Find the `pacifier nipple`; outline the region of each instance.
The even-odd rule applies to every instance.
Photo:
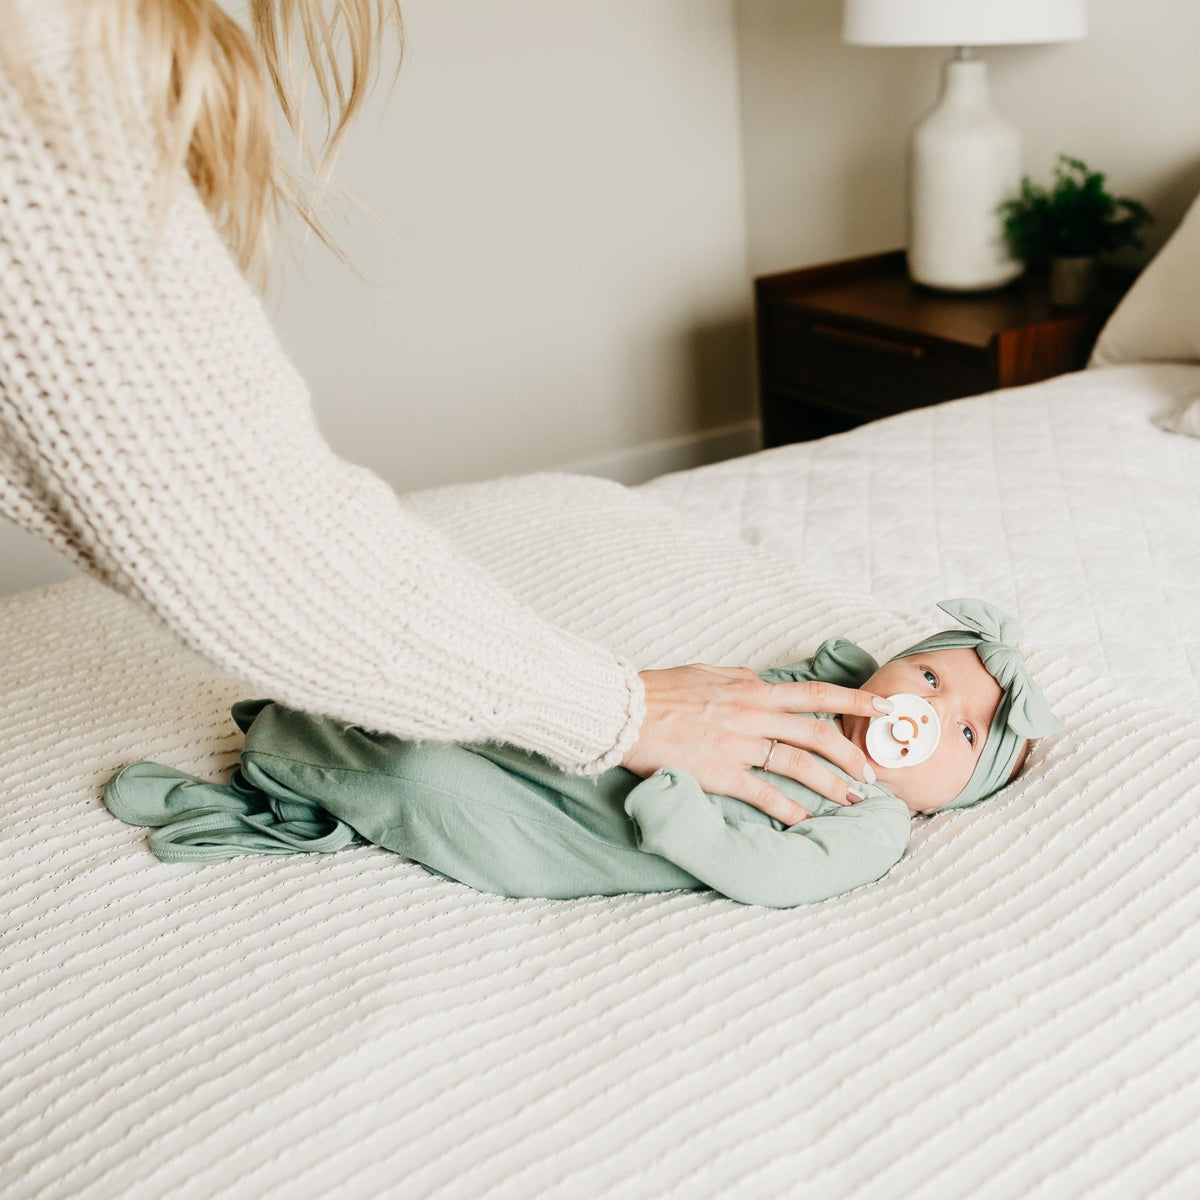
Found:
[[[940,740],[940,725],[936,712],[928,702],[915,695],[900,693],[889,697],[895,707],[892,713],[874,718],[869,722],[866,737],[866,747],[869,755],[878,765],[890,768],[899,768],[917,765],[927,760],[935,750]]]

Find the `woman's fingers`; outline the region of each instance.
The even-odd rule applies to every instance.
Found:
[[[843,805],[854,803],[862,797],[852,791],[852,785],[827,767],[814,754],[779,741],[771,757],[769,770],[773,773],[794,779],[833,802]]]
[[[779,741],[779,750],[772,756],[770,768],[774,772],[796,778],[805,783],[810,781],[783,767],[779,751],[787,746],[819,755],[850,775],[855,780],[874,783],[874,775],[865,753],[851,742],[838,727],[829,722],[793,714],[781,714],[772,724],[766,736]],[[802,766],[806,765],[804,759],[793,757],[790,761]],[[815,787],[824,795],[834,798],[824,787]],[[822,773],[837,778],[821,767]]]
[[[822,755],[856,780],[874,783],[874,773],[864,754],[833,724],[802,714],[826,712],[872,718],[893,710],[892,701],[868,692],[820,681],[776,683],[766,683],[748,668],[707,668],[742,690],[742,711],[730,715],[730,728],[737,728],[788,744]],[[833,799],[826,787],[814,788]],[[766,757],[762,758],[747,765],[761,765]],[[790,769],[777,772],[791,776]],[[778,714],[774,720],[770,715],[772,709]],[[772,759],[772,770],[776,769],[776,760]]]
[[[809,811],[789,798],[776,787],[770,784],[761,776],[743,773],[745,783],[739,787],[737,783],[723,793],[744,801],[759,809],[785,826],[791,826],[812,816]]]
[[[714,772],[712,786],[703,789],[717,795],[728,796],[745,802],[788,827],[812,816],[811,811],[789,797],[767,777],[749,768],[744,768]]]
[[[864,691],[819,681],[767,684],[749,671],[754,681],[766,691],[756,693],[755,699],[760,703],[780,710],[778,720],[765,723],[764,736],[802,751],[809,751],[827,759],[856,780],[871,783],[875,781],[874,771],[863,752],[848,739],[836,725],[800,713],[824,712],[875,717],[894,708],[891,701]],[[771,759],[771,771],[796,779],[837,803],[847,803],[845,782],[807,755],[795,754],[782,760],[777,752]],[[862,798],[852,793],[851,803]]]
[[[879,712],[870,694],[830,684],[792,683],[767,684],[748,668],[719,668],[695,664],[663,670],[641,671],[647,711],[638,737],[621,764],[643,778],[666,766],[690,773],[704,791],[739,798],[789,826],[811,814],[784,794],[766,776],[751,769],[762,766],[774,740],[777,744],[770,760],[769,773],[793,778],[839,805],[851,800],[846,782],[817,759],[822,756],[855,779],[863,779],[867,766],[865,755],[834,726],[798,712],[844,712],[872,716]]]
[[[826,712],[840,714],[851,714],[872,717],[891,712],[894,706],[890,700],[864,691],[819,681],[804,682],[785,682],[762,685],[767,690],[761,701],[762,706],[795,713]]]

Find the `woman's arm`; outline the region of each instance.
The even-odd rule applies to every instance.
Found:
[[[0,77],[0,273],[4,290],[0,337],[0,511],[51,540],[89,572],[144,603],[184,640],[261,695],[416,739],[510,741],[574,770],[612,766],[633,743],[643,715],[643,687],[633,667],[615,655],[547,624],[404,508],[383,480],[334,456],[317,428],[307,388],[286,357],[257,298],[241,275],[190,184],[182,175],[158,253],[147,263],[157,165],[149,126],[130,122],[100,90],[86,88],[65,70],[39,72],[51,103],[36,126],[8,79]]]

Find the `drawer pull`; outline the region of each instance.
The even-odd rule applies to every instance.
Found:
[[[873,350],[916,360],[923,358],[926,350],[921,346],[909,344],[818,322],[812,326],[813,333],[817,336],[865,349]]]

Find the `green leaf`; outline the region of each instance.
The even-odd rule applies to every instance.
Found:
[[[1106,176],[1089,168],[1083,160],[1060,153],[1053,173],[1054,181],[1050,191],[1034,183],[1027,175],[1022,178],[1019,195],[1003,202],[997,209],[1005,236],[1015,257],[1034,264],[1053,256],[1075,256],[1094,255],[1130,246],[1141,248],[1140,230],[1154,219],[1145,206],[1130,197],[1113,197],[1106,188]]]

